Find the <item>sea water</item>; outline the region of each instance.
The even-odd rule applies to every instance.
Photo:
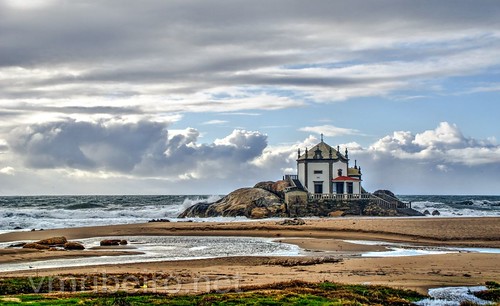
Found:
[[[427,211],[431,213],[436,210],[439,212],[439,216],[444,217],[461,217],[492,216],[500,216],[500,196],[446,195],[399,195],[398,197],[403,201],[412,203],[412,208],[423,213],[427,210]]]
[[[15,229],[47,229],[118,224],[142,223],[154,219],[174,218],[188,207],[201,202],[214,202],[222,197],[218,195],[199,196],[195,195],[172,195],[136,196],[125,195],[121,196],[8,196],[0,197],[0,232],[11,231]]]
[[[169,219],[176,222],[176,217],[189,206],[202,202],[213,202],[223,197],[219,195],[171,195],[137,196],[123,195],[121,196],[8,196],[0,197],[0,233],[17,229],[22,230],[59,228],[104,225],[137,223],[146,222],[152,219]],[[500,216],[500,196],[399,196],[403,201],[412,201],[412,207],[421,212],[439,210],[440,217],[493,216]],[[223,221],[243,221],[244,217],[224,218]]]

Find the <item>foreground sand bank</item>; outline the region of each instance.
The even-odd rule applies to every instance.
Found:
[[[181,292],[200,292],[214,289],[215,281],[225,277],[231,280],[225,285],[233,287],[235,278],[240,286],[295,280],[319,281],[328,280],[349,283],[361,283],[380,284],[413,289],[425,293],[427,288],[445,286],[478,285],[490,280],[500,280],[500,254],[457,253],[453,254],[387,258],[352,257],[352,253],[382,250],[381,246],[361,246],[343,242],[338,239],[375,240],[411,243],[421,245],[492,247],[500,248],[500,218],[353,218],[341,219],[318,219],[306,220],[306,224],[301,226],[279,226],[276,221],[200,223],[188,222],[169,222],[66,229],[11,233],[0,235],[0,242],[34,240],[61,235],[71,239],[112,236],[155,235],[227,236],[277,237],[284,242],[296,244],[311,251],[312,258],[331,256],[344,259],[340,262],[321,262],[311,265],[296,264],[282,265],[279,260],[289,260],[293,263],[296,259],[261,257],[230,257],[211,259],[81,267],[51,269],[35,271],[40,275],[81,274],[86,275],[109,273],[116,274],[132,273],[138,275],[155,273],[182,278]],[[3,276],[34,275],[34,271],[1,273]],[[0,254],[4,262],[14,261],[19,254]],[[199,278],[206,280],[204,286],[199,286]],[[38,253],[27,253],[28,258]]]
[[[269,220],[250,222],[155,222],[151,223],[87,227],[59,229],[29,232],[16,232],[0,234],[0,242],[44,239],[53,236],[65,236],[69,239],[74,239],[107,236],[160,235],[226,236],[271,237],[302,237],[390,241],[395,242],[407,242],[431,245],[453,245],[477,247],[500,247],[500,217],[485,217],[483,218],[339,218],[307,219],[305,225],[297,226],[278,225],[275,220]]]

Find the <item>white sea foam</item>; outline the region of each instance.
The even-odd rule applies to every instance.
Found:
[[[422,306],[459,306],[461,302],[469,301],[474,303],[478,305],[492,305],[492,303],[478,298],[471,293],[486,290],[486,287],[482,286],[475,286],[473,287],[449,287],[437,288],[429,289],[429,295],[431,298],[422,300],[414,303],[417,305]]]
[[[446,204],[427,201],[420,202],[412,202],[412,208],[420,212],[424,213],[426,210],[430,213],[429,217],[481,217],[496,216],[500,216],[500,211],[496,210],[481,210],[473,208],[453,207]],[[439,212],[439,215],[434,216],[430,214],[436,210]],[[479,206],[485,206],[485,204],[480,204]]]
[[[188,198],[184,199],[183,203],[179,207],[177,215],[184,211],[188,208],[196,204],[205,202],[208,203],[212,203],[217,201],[221,199],[222,197],[218,195],[210,195],[212,196],[204,197],[200,197],[202,196],[192,199],[193,198]]]

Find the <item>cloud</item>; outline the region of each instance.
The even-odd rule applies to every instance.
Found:
[[[310,132],[318,134],[322,134],[325,136],[329,137],[333,137],[345,135],[360,135],[359,131],[355,129],[344,128],[338,127],[331,125],[322,125],[320,126],[311,126],[299,128],[299,131]]]
[[[12,167],[5,167],[0,169],[0,174],[11,175],[13,175],[15,171],[16,170]]]
[[[466,140],[458,128],[455,124],[450,124],[447,122],[441,122],[438,127],[434,130],[429,130],[419,134],[415,135],[413,143],[421,147],[437,146],[441,145],[448,146],[459,145],[463,144]]]
[[[478,140],[465,137],[457,126],[457,125],[446,122],[441,122],[438,127],[432,130],[427,130],[421,133],[413,134],[407,131],[395,131],[392,136],[386,136],[377,141],[368,148],[376,156],[383,154],[387,154],[395,158],[406,160],[410,159],[426,161],[444,161],[449,163],[467,165],[478,165],[496,163],[500,161],[500,146],[497,146],[493,140]]]
[[[268,145],[268,136],[257,131],[234,130],[229,134],[210,143],[199,143],[200,131],[190,128],[179,130],[169,129],[167,123],[137,121],[133,123],[115,120],[95,122],[81,122],[69,119],[64,121],[18,127],[7,140],[9,149],[2,157],[1,177],[4,193],[37,186],[34,181],[39,180],[47,182],[37,187],[50,189],[52,185],[62,186],[58,193],[74,191],[76,186],[81,185],[83,189],[77,193],[95,190],[108,193],[127,186],[139,192],[200,192],[208,193],[212,190],[225,193],[242,186],[250,186],[261,180],[279,180],[283,174],[296,173],[297,150],[319,143],[319,138],[311,135],[299,142]],[[491,141],[465,137],[458,126],[444,121],[435,128],[416,133],[405,131],[397,131],[376,141],[372,145],[364,147],[354,141],[340,146],[349,148],[349,157],[362,167],[364,187],[368,190],[386,188],[402,193],[464,193],[463,178],[468,177],[467,192],[486,193],[499,183],[497,174],[500,169],[500,147]],[[31,185],[24,183],[33,181]]]
[[[3,30],[0,45],[0,105],[24,102],[34,107],[17,109],[22,113],[9,113],[35,122],[40,113],[83,113],[104,116],[112,114],[152,116],[169,112],[230,112],[239,113],[255,110],[297,108],[313,103],[329,103],[359,97],[394,95],[398,97],[413,96],[416,89],[424,87],[430,96],[433,87],[449,77],[479,75],[499,66],[500,31],[499,8],[494,1],[472,6],[468,1],[449,1],[429,2],[423,5],[410,2],[384,1],[373,3],[353,1],[319,1],[312,5],[299,1],[276,1],[265,6],[255,2],[241,1],[222,2],[218,1],[150,1],[140,4],[130,0],[123,0],[117,8],[116,1],[85,2],[41,1],[0,1],[0,26]]]
[[[108,176],[153,177],[175,180],[206,179],[212,177],[224,178],[244,172],[249,173],[253,171],[252,161],[261,155],[267,144],[267,136],[258,132],[235,130],[227,136],[216,140],[211,144],[198,144],[199,131],[190,127],[184,130],[168,130],[168,124],[148,121],[141,121],[133,123],[113,120],[94,122],[82,122],[68,119],[63,121],[20,127],[12,131],[8,141],[13,153],[23,160],[25,167],[32,169],[62,169],[77,173],[95,173],[95,176],[104,175]]]
[[[6,140],[2,139],[0,139],[0,154],[5,153],[9,148]]]
[[[315,1],[314,5],[299,0],[255,1],[136,1],[128,0],[84,1],[42,0],[26,1],[0,0],[0,133],[9,143],[0,143],[1,168],[12,166],[20,178],[23,167],[40,173],[39,181],[50,171],[67,173],[136,179],[197,180],[215,175],[223,186],[234,173],[256,178],[294,167],[294,150],[271,142],[261,132],[225,131],[226,137],[200,144],[200,130],[189,128],[173,131],[171,123],[187,118],[182,127],[195,126],[184,113],[216,113],[227,116],[241,116],[241,126],[248,128],[285,126],[304,113],[310,114],[330,103],[365,103],[372,96],[396,103],[417,104],[424,91],[427,102],[437,97],[499,91],[494,81],[500,62],[500,7],[496,1],[483,1],[480,6],[470,1],[393,1]],[[429,131],[397,131],[379,139],[366,148],[353,144],[352,152],[377,165],[397,164],[415,170],[414,175],[431,171],[442,173],[436,165],[444,165],[452,173],[462,173],[456,168],[469,167],[486,172],[497,165],[498,145],[492,140],[473,139],[464,135],[456,125],[445,122]],[[301,131],[314,134],[364,136],[359,129],[304,123]],[[205,121],[202,140],[214,137],[209,131],[226,120]],[[400,110],[392,103],[383,113]],[[367,128],[374,123],[367,120]]]
[[[407,131],[397,131],[390,135],[383,137],[364,150],[357,150],[350,154],[351,158],[356,158],[363,168],[364,180],[367,186],[372,189],[385,188],[393,188],[400,192],[418,194],[426,193],[447,194],[482,193],[491,194],[492,187],[500,182],[496,173],[500,168],[500,147],[492,140],[483,140],[465,137],[457,125],[442,121],[436,128],[418,133],[414,133]]]
[[[14,152],[23,156],[25,162],[29,167],[38,168],[55,168],[100,169],[116,171],[131,171],[144,155],[149,154],[151,149],[160,146],[166,132],[166,125],[154,122],[123,123],[108,121],[102,121],[97,123],[87,122],[80,122],[70,119],[65,121],[48,123],[17,128],[13,130],[8,141]]]
[[[210,121],[206,121],[201,124],[205,125],[218,125],[228,123],[228,121],[222,120],[208,120]]]

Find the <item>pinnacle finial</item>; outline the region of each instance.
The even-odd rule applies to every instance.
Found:
[[[321,134],[321,142],[323,142],[323,136],[324,136],[322,132]]]

